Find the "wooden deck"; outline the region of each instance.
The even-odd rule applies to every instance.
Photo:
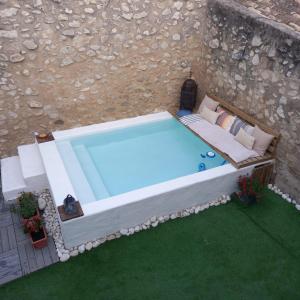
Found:
[[[37,250],[33,248],[29,239],[23,232],[19,217],[16,215],[10,212],[9,207],[4,203],[1,186],[1,179],[0,182],[0,285],[50,265],[59,261],[53,240],[50,236],[48,240],[48,245],[46,248]]]

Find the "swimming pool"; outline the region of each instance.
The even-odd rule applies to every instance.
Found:
[[[81,202],[86,203],[99,200],[156,184],[216,167],[226,163],[223,157],[216,153],[202,140],[174,118],[165,120],[155,121],[145,124],[112,130],[106,132],[79,137],[56,142],[66,168],[77,195]]]
[[[38,145],[48,179],[50,190],[56,207],[62,205],[66,196],[70,194],[80,201],[84,216],[63,222],[59,219],[65,246],[69,248],[118,232],[123,228],[129,228],[141,224],[153,216],[157,217],[172,214],[194,206],[209,204],[223,195],[229,195],[237,189],[237,181],[239,176],[249,174],[255,166],[251,166],[238,170],[216,153],[198,137],[182,125],[168,112],[162,112],[137,117],[90,125],[61,131],[53,132],[55,140]]]

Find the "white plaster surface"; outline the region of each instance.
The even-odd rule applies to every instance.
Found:
[[[12,156],[14,157],[10,157],[1,159],[1,172],[2,190],[5,201],[8,201],[16,199],[19,195],[19,193],[23,191],[27,191],[27,187],[22,174],[21,168],[20,161],[18,156]]]
[[[23,145],[18,147],[18,151],[20,162],[22,174],[25,182],[28,188],[33,191],[40,191],[44,189],[48,188],[48,183],[46,174],[38,146],[35,144],[31,144],[27,145]]]
[[[69,194],[73,195],[76,199],[76,195],[67,173],[60,155],[57,149],[56,143],[54,141],[39,144],[39,148],[41,155],[45,168],[48,179],[50,190],[57,207],[58,206],[62,205],[65,197]]]
[[[244,175],[251,172],[253,166],[246,168],[237,170],[230,166],[223,166],[211,170],[220,169],[220,176],[214,176],[216,172],[209,172],[210,170],[171,181],[107,199],[82,206],[85,213],[83,217],[65,222],[61,222],[61,228],[66,248],[70,248],[98,238],[112,234],[124,228],[133,227],[142,223],[152,216],[161,216],[179,211],[189,207],[205,204],[213,201],[222,195],[227,195],[237,190],[237,180],[240,175]],[[193,176],[202,174],[204,176]],[[182,187],[178,188],[179,184]]]
[[[110,130],[121,128],[125,128],[131,126],[144,124],[150,122],[162,120],[174,117],[168,112],[166,111],[164,112],[156,113],[152,114],[119,120],[108,122],[86,126],[60,131],[53,132],[53,137],[54,135],[55,140],[59,140],[68,139],[81,136],[83,135],[104,132]]]

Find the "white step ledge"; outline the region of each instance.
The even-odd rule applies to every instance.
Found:
[[[29,189],[33,191],[41,191],[49,186],[45,170],[40,153],[39,149],[37,144],[31,144],[27,145],[23,145],[18,147],[18,151],[20,159],[21,170],[23,175],[24,180]]]
[[[10,157],[2,159],[1,160],[1,172],[2,190],[5,201],[9,201],[14,200],[18,197],[20,193],[24,191],[28,191],[26,184],[23,177],[21,169],[20,160],[18,156],[12,156],[14,157]]]

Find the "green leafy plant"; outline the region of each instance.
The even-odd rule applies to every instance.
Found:
[[[37,202],[35,197],[33,193],[27,192],[22,192],[20,196],[17,199],[17,204],[12,207],[12,211],[15,213],[19,213],[24,219],[28,219],[36,215],[37,207]]]

